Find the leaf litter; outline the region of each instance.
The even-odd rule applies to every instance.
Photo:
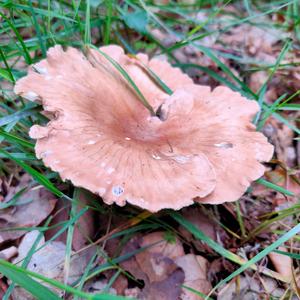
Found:
[[[110,218],[108,209],[105,205],[105,213],[90,208],[79,220],[74,229],[68,283],[77,285],[91,261],[92,254],[99,253],[90,265],[91,270],[106,264],[112,268],[86,279],[82,286],[84,290],[94,294],[107,291],[113,294],[124,295],[142,299],[204,299],[198,294],[184,287],[189,287],[206,295],[216,283],[235,270],[236,266],[219,255],[204,243],[198,240],[187,230],[171,222],[166,213],[158,215],[164,227],[172,226],[176,233],[153,228],[153,220],[141,224],[150,227],[142,233],[131,233],[110,239],[94,247],[91,243],[115,228],[120,228],[127,218],[116,208],[113,212],[114,216]],[[229,250],[247,259],[251,258],[278,236],[278,233],[292,227],[298,214],[297,207],[300,191],[299,180],[300,142],[294,139],[298,136],[290,125],[299,128],[299,110],[284,110],[279,112],[289,123],[285,124],[273,116],[268,118],[261,129],[275,147],[275,159],[269,166],[264,179],[293,192],[295,196],[285,196],[281,193],[255,183],[241,199],[238,209],[234,203],[228,203],[217,208],[207,205],[195,206],[183,209],[182,215],[210,238]],[[0,218],[1,258],[8,260],[20,265],[39,234],[42,238],[36,248],[43,247],[33,254],[28,264],[28,269],[63,282],[66,251],[67,233],[60,234],[54,241],[50,240],[58,233],[61,225],[69,220],[71,205],[62,199],[57,199],[26,175],[20,175],[12,187],[9,179],[2,177],[1,188],[1,205],[9,206],[1,211]],[[241,76],[254,92],[258,92],[263,84],[269,79],[270,67],[275,64],[283,44],[283,39],[289,38],[290,34],[271,26],[259,26],[250,22],[236,25],[221,34],[211,35],[201,40],[201,46],[208,47],[235,76]],[[292,292],[292,287],[264,275],[259,272],[247,271],[224,286],[214,295],[216,299],[224,300],[239,299],[263,299],[270,296],[281,298],[288,291],[291,300],[297,298]],[[264,100],[270,106],[284,93],[291,95],[300,89],[299,81],[300,75],[299,56],[294,49],[279,63],[291,65],[285,68],[279,68],[275,74],[268,82]],[[196,44],[177,49],[173,53],[181,64],[192,64],[206,68],[236,84],[232,78],[220,70],[220,65],[199,50]],[[258,269],[267,267],[287,277],[299,276],[298,262],[283,254],[272,252],[261,263]],[[190,67],[185,70],[192,76],[195,82],[213,87],[219,84],[216,76],[211,76],[203,70]],[[240,13],[239,7],[228,5],[222,17],[217,20],[216,24],[209,24],[208,30],[220,32],[224,25],[237,20],[230,15]],[[151,33],[167,47],[174,45],[179,39],[161,30],[156,29]],[[251,233],[265,222],[282,214],[289,209],[294,212],[264,228],[251,237]],[[299,237],[278,249],[287,253],[299,253]],[[23,289],[16,286],[12,293],[12,299],[34,299]],[[259,18],[259,23],[283,23],[281,15],[274,13],[271,18],[267,16]],[[43,225],[48,216],[52,217],[50,224],[51,228],[44,233],[32,229]],[[74,211],[78,212],[86,204],[91,205],[90,198],[81,195],[79,199],[81,203]],[[2,278],[0,284],[1,297],[5,293],[10,282]],[[196,15],[199,21],[206,21],[208,17],[206,13],[201,12]],[[136,208],[125,208],[129,216],[138,214]],[[130,257],[114,264],[112,259],[128,255]],[[291,102],[299,105],[299,97],[294,97]],[[17,200],[13,197],[24,188]],[[72,299],[73,295],[65,294],[65,299]],[[242,214],[242,223],[238,221],[238,214]],[[90,245],[89,249],[80,253],[81,249]],[[181,31],[186,31],[183,25],[179,25]],[[242,226],[247,234],[243,238]]]

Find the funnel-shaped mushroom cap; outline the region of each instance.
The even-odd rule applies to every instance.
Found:
[[[26,76],[18,81],[15,87],[15,92],[32,101],[41,101],[45,110],[56,116],[44,127],[36,125],[29,130],[31,137],[37,139],[36,154],[49,167],[60,174],[62,178],[71,180],[74,185],[82,187],[100,195],[106,203],[116,203],[121,206],[128,202],[151,211],[157,211],[164,208],[177,209],[192,204],[194,199],[206,203],[218,203],[237,200],[245,191],[252,181],[262,176],[264,169],[260,162],[270,160],[274,149],[261,133],[256,132],[250,121],[258,110],[257,104],[224,87],[220,87],[211,92],[209,87],[198,86],[193,84],[190,78],[166,62],[155,59],[149,60],[146,55],[140,54],[135,58],[127,56],[119,46],[109,46],[100,48],[125,70],[154,109],[160,108],[160,118],[151,115],[139,99],[136,92],[117,69],[99,52],[91,49],[86,57],[76,49],[70,47],[65,51],[58,45],[48,51],[47,59],[35,65]],[[166,94],[157,84],[149,74],[149,68],[173,91],[172,95]]]

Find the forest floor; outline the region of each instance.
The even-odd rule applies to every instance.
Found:
[[[300,299],[300,237],[299,233],[300,159],[300,5],[298,0],[262,1],[191,1],[145,0],[106,1],[98,0],[76,1],[18,1],[0,0],[0,7],[0,200],[0,274],[0,299],[121,299],[127,298],[148,299],[216,299],[220,300],[243,299]],[[224,85],[259,103],[261,110],[253,122],[275,147],[273,159],[267,164],[264,176],[253,184],[238,201],[218,205],[196,204],[178,211],[168,210],[151,213],[128,204],[123,207],[105,205],[101,198],[62,180],[58,174],[45,167],[35,156],[34,141],[27,135],[32,124],[46,124],[39,105],[21,98],[13,93],[15,81],[27,74],[28,66],[46,57],[47,50],[55,44],[80,48],[89,43],[99,46],[111,44],[121,45],[128,53],[146,52],[150,57],[163,56],[186,73],[198,84],[214,87]]]

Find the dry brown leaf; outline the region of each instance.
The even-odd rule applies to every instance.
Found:
[[[142,247],[146,247],[150,245],[155,244],[149,248],[144,251],[144,252],[153,253],[158,253],[171,259],[177,259],[175,258],[185,255],[184,250],[182,245],[180,241],[176,238],[174,242],[168,242],[165,238],[165,233],[163,232],[154,232],[152,233],[145,235],[147,236],[142,237],[140,245]]]
[[[0,215],[0,229],[6,229],[0,232],[0,243],[11,240],[17,239],[26,233],[26,231],[18,230],[14,230],[8,231],[7,229],[16,227],[20,228],[25,227],[31,227],[39,225],[53,210],[57,200],[53,196],[52,194],[42,187],[34,187],[36,188],[31,188],[20,196],[17,201],[17,205],[1,210]],[[31,177],[27,175],[23,175],[19,184],[16,188],[11,188],[8,194],[4,199],[8,201],[20,190],[29,186],[32,181]]]
[[[43,236],[35,249],[38,249],[43,246],[40,250],[36,251],[32,256],[28,264],[27,269],[31,271],[36,272],[48,278],[54,279],[62,282],[64,279],[64,269],[66,246],[61,242],[52,241],[45,245],[45,240]],[[71,257],[70,269],[67,283],[70,284],[79,278],[84,271],[95,249],[92,249],[79,256],[77,255]],[[40,233],[36,230],[33,230],[25,235],[20,244],[18,250],[19,254],[13,261],[14,264],[21,265],[22,260],[25,258]],[[28,300],[35,299],[20,287],[16,287],[12,295],[13,300],[17,300],[24,299]],[[60,290],[53,287],[54,286],[49,286],[49,288],[57,292],[61,292]]]
[[[284,294],[284,290],[279,288],[275,280],[269,278],[263,277],[263,285],[259,280],[255,278],[251,278],[248,276],[241,276],[236,278],[236,280],[229,283],[224,286],[218,293],[217,300],[254,300],[269,299],[270,296],[276,297],[280,297]]]
[[[274,45],[279,41],[286,35],[281,31],[270,26],[263,28],[247,23],[240,24],[242,25],[234,27],[229,31],[221,37],[222,41],[227,44],[234,48],[240,49],[244,48],[250,55],[256,55],[256,58],[260,59],[261,53],[273,54],[274,49]],[[270,56],[271,61],[268,63],[274,63],[277,58]],[[263,18],[267,21],[268,21],[268,18]],[[262,57],[265,59],[265,56]]]
[[[102,292],[106,289],[108,282],[109,281],[106,278],[95,280],[88,282],[84,285],[84,291],[88,292],[90,294],[98,294]],[[114,288],[110,288],[104,293],[108,293],[111,295],[116,295],[117,293],[117,292]],[[81,298],[79,298],[83,300],[85,299]]]
[[[72,243],[72,247],[75,252],[86,246],[93,237],[96,232],[96,226],[95,214],[92,209],[88,209],[85,214],[81,216],[75,224]],[[50,224],[51,229],[47,230],[45,235],[47,240],[51,238],[59,231],[61,227],[54,225],[67,221],[70,217],[70,209],[71,207],[70,202],[66,201],[63,199],[59,199],[56,205],[53,213],[54,217]],[[76,211],[77,213],[90,203],[90,197],[96,197],[87,191],[81,190],[78,196],[78,202]],[[57,241],[66,242],[66,232],[62,233],[56,240]]]
[[[275,152],[278,160],[284,163],[290,167],[294,167],[296,162],[296,151],[293,145],[294,134],[293,130],[281,122],[272,117],[267,120],[266,124],[263,129],[263,131],[270,140],[275,147]],[[295,126],[294,122],[290,121],[291,124]]]
[[[184,281],[184,273],[181,268],[171,258],[175,258],[183,255],[183,249],[179,241],[172,243],[167,243],[163,238],[163,232],[157,232],[143,237],[135,237],[124,247],[123,251],[126,253],[139,249],[142,247],[148,247],[134,257],[122,263],[120,265],[137,279],[144,281],[144,286],[139,293],[138,289],[131,290],[131,289],[124,290],[126,295],[138,294],[138,299],[157,300],[157,299],[168,300],[179,299],[181,292],[181,286]],[[158,243],[152,247],[151,246],[149,246]]]
[[[268,255],[273,264],[276,271],[287,278],[291,280],[292,280],[293,276],[292,269],[292,260],[289,256],[281,254],[274,252],[272,252]],[[284,247],[279,247],[278,250],[282,251],[287,252],[287,249]]]
[[[88,209],[85,214],[81,216],[75,226],[74,231],[73,237],[72,244],[74,251],[78,251],[89,243],[92,239],[96,233],[96,224],[95,213],[92,209]],[[77,206],[77,214],[81,210],[86,206],[90,204],[90,199],[96,196],[86,191],[80,190],[78,197],[79,203]]]
[[[50,239],[59,231],[61,227],[59,226],[54,226],[68,220],[71,203],[68,201],[63,200],[65,199],[58,199],[58,200],[53,211],[53,216],[54,216],[49,225],[50,229],[45,232],[45,236],[46,240]],[[65,243],[66,243],[67,233],[66,231],[65,231],[55,239],[55,241],[59,241]]]
[[[200,292],[204,294],[208,294],[212,287],[210,283],[207,278],[208,265],[208,261],[203,257],[198,255],[189,254],[181,257],[176,258],[175,263],[183,269],[185,276],[184,285]],[[203,298],[192,292],[184,288],[182,289],[181,300],[198,300]]]
[[[18,251],[16,247],[15,246],[11,246],[11,247],[5,249],[1,251],[0,252],[0,258],[5,260],[9,260],[13,257],[17,255]]]

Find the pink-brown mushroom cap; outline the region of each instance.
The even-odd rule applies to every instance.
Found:
[[[41,101],[45,110],[54,113],[55,117],[44,127],[36,125],[31,128],[30,135],[37,140],[35,151],[38,158],[42,158],[46,166],[58,172],[62,178],[71,180],[74,185],[82,187],[100,195],[106,203],[123,205],[127,202],[152,211],[168,208],[178,209],[191,204],[194,200],[206,203],[218,203],[237,200],[245,191],[252,181],[263,175],[264,167],[259,162],[268,161],[272,156],[273,148],[261,133],[256,132],[250,121],[258,110],[258,105],[225,87],[219,87],[212,91],[207,87],[194,85],[189,77],[176,68],[171,67],[169,63],[155,59],[150,60],[143,53],[134,58],[125,55],[122,48],[114,45],[100,48],[122,66],[131,77],[151,105],[156,109],[161,106],[163,118],[150,116],[149,112],[140,102],[135,92],[118,71],[97,51],[91,49],[86,57],[76,49],[70,47],[65,51],[58,45],[48,51],[47,59],[41,61],[30,70],[27,76],[19,80],[15,87],[15,92],[32,101]],[[175,92],[171,95],[166,94],[150,77],[144,66],[148,67],[156,74]]]

